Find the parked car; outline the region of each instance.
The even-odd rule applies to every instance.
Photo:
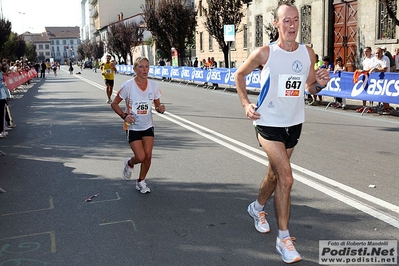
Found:
[[[85,61],[84,65],[84,69],[88,68],[92,69],[93,68],[93,64],[92,61]]]

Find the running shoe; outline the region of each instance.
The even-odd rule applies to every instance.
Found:
[[[277,236],[276,243],[276,248],[277,252],[281,255],[282,259],[285,263],[292,263],[297,262],[302,260],[302,258],[298,252],[296,250],[294,246],[294,242],[295,238],[291,237],[287,236],[289,237],[286,237],[281,240]]]
[[[145,181],[145,180],[140,181],[140,183],[137,179],[136,182],[136,190],[140,191],[142,194],[149,193],[150,193],[150,189],[147,185]]]
[[[384,115],[391,115],[392,114],[392,110],[388,109],[384,109],[382,113]]]
[[[132,173],[134,166],[132,167],[129,166],[128,163],[130,159],[130,157],[126,157],[128,158],[125,158],[124,164],[124,168],[122,173],[122,177],[126,180],[130,180],[131,178]]]
[[[254,202],[250,204],[247,209],[248,213],[254,220],[254,224],[257,231],[261,233],[266,233],[270,232],[270,227],[266,219],[266,217],[267,213],[264,211],[263,210],[259,212],[254,209],[255,202]]]

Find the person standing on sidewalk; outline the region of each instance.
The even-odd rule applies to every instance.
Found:
[[[102,64],[101,68],[103,77],[105,81],[106,89],[107,100],[106,103],[110,103],[112,102],[111,97],[113,92],[114,82],[114,75],[116,71],[117,71],[113,62],[111,62],[111,57],[112,56],[108,55],[106,57],[106,62]]]
[[[285,263],[293,263],[301,260],[302,258],[295,248],[293,243],[295,238],[291,237],[288,227],[291,202],[291,189],[294,181],[290,161],[291,156],[300,136],[302,125],[305,119],[304,102],[303,98],[305,89],[311,94],[316,94],[326,87],[330,78],[327,69],[314,70],[315,60],[315,54],[312,48],[296,42],[299,25],[299,13],[295,5],[288,3],[280,3],[274,12],[274,25],[278,31],[279,37],[275,43],[261,47],[255,50],[243,64],[239,67],[235,73],[236,88],[247,118],[254,121],[258,139],[267,155],[269,162],[267,173],[261,184],[257,200],[249,205],[247,211],[254,220],[256,230],[264,234],[271,230],[266,219],[265,204],[274,192],[274,205],[277,218],[278,230],[276,241],[276,249]],[[256,104],[250,102],[247,94],[245,76],[261,66],[260,80],[261,90]]]
[[[154,144],[154,127],[152,113],[152,106],[154,103],[155,109],[158,113],[164,113],[166,109],[164,105],[160,102],[161,93],[156,82],[148,80],[149,66],[149,60],[144,57],[138,57],[134,62],[133,69],[137,76],[124,83],[111,104],[112,109],[124,120],[124,128],[127,134],[127,139],[133,152],[133,157],[127,157],[124,162],[124,166],[122,176],[125,180],[130,180],[133,169],[136,164],[141,164],[139,176],[136,182],[136,189],[144,194],[150,192],[150,188],[147,185],[145,180],[151,164],[153,146]],[[126,107],[124,112],[120,107],[119,103],[125,99]]]

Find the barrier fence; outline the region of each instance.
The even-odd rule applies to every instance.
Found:
[[[344,72],[330,73],[331,79],[326,88],[319,93],[319,95],[345,98],[350,99],[399,104],[399,73],[372,73],[371,75],[360,73],[358,77],[354,78],[354,72]],[[155,66],[150,66],[149,76],[161,78],[169,78],[182,81],[189,83],[191,82],[202,83],[215,83],[221,86],[235,86],[234,75],[236,68],[218,68],[206,70],[201,68],[189,67]],[[246,83],[247,87],[260,89],[260,70],[255,70],[246,76]],[[129,65],[116,65],[118,72],[126,74],[134,74],[133,66]]]
[[[29,81],[31,79],[37,76],[37,73],[35,69],[30,69],[29,71],[13,72],[7,74],[3,74],[4,83],[7,88],[11,91],[12,91],[22,85]]]

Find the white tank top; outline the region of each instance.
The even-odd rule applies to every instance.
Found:
[[[305,118],[304,105],[304,96],[305,84],[308,77],[311,63],[308,51],[305,45],[299,44],[298,48],[292,52],[285,51],[275,44],[271,44],[269,56],[268,60],[261,72],[261,82],[260,80],[261,89],[257,103],[258,108],[257,110],[261,115],[260,119],[255,121],[255,125],[278,127],[288,127],[299,124],[304,122]]]

